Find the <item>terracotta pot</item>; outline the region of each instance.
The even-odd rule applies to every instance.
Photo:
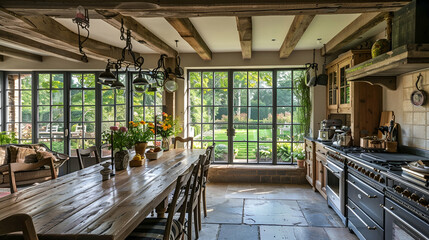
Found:
[[[299,168],[304,168],[304,166],[305,160],[303,160],[297,159],[296,162],[297,160],[297,164]]]
[[[135,149],[136,153],[137,153],[143,156],[145,152],[147,145],[147,143],[136,143],[135,145]]]
[[[118,171],[126,169],[128,165],[129,159],[129,151],[127,150],[122,150],[120,151],[119,151],[114,154],[115,164],[115,169]]]

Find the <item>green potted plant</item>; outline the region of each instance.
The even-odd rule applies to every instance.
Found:
[[[147,126],[148,124],[144,121],[137,122],[131,121],[129,123],[129,133],[130,139],[134,145],[135,147],[136,153],[140,154],[142,156],[144,155],[146,147],[148,142],[154,135],[155,130],[152,127],[152,129]]]
[[[172,115],[168,115],[168,114],[164,112],[162,113],[162,117],[161,119],[155,118],[157,119],[155,125],[151,125],[151,124],[148,125],[150,129],[154,129],[155,133],[156,134],[161,136],[162,138],[162,147],[164,151],[168,151],[169,150],[170,142],[170,137],[172,136],[176,136],[183,130],[180,126],[178,117],[174,118],[173,117]]]
[[[305,154],[304,150],[300,149],[300,150],[293,152],[294,159],[297,161],[297,164],[299,168],[304,168]]]
[[[123,170],[127,168],[129,160],[129,150],[134,144],[130,135],[127,127],[121,126],[123,127],[111,126],[110,131],[106,131],[101,134],[105,142],[110,144],[114,152],[115,169],[119,171],[119,170]]]

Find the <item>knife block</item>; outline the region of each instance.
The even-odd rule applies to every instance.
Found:
[[[397,152],[397,147],[398,143],[396,142],[394,142],[386,141],[386,151],[389,152]]]

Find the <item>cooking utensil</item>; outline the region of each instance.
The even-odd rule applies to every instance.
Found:
[[[422,77],[422,76],[421,72],[418,76],[417,80],[415,85],[416,85],[417,90],[415,91],[411,94],[411,103],[415,106],[421,106],[425,104],[426,98],[426,92],[419,88],[419,83]]]

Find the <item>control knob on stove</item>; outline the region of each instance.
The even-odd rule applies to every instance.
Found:
[[[359,167],[356,163],[354,166],[355,169],[358,169]]]
[[[399,193],[401,193],[403,190],[403,188],[398,185],[394,187],[395,191]]]
[[[428,201],[423,197],[421,197],[418,201],[419,204],[423,206],[428,206]]]
[[[348,164],[348,166],[352,166],[353,163],[352,162],[348,162],[347,166]]]
[[[369,176],[371,172],[367,170],[366,172],[365,170],[365,175],[368,176]]]
[[[363,168],[362,167],[358,167],[357,169],[360,173],[361,172]]]
[[[370,172],[369,175],[370,178],[374,179],[375,175],[373,172]]]
[[[402,195],[406,197],[410,197],[411,196],[411,192],[407,189],[403,191],[402,194]]]
[[[419,200],[419,196],[415,193],[412,193],[410,197],[410,199],[417,202]]]
[[[379,176],[378,174],[374,176],[374,180],[379,181],[380,179],[380,174]]]
[[[364,174],[366,170],[363,168],[359,171]]]
[[[380,177],[378,181],[380,182],[378,183],[384,183],[385,181],[385,179],[381,177]]]

